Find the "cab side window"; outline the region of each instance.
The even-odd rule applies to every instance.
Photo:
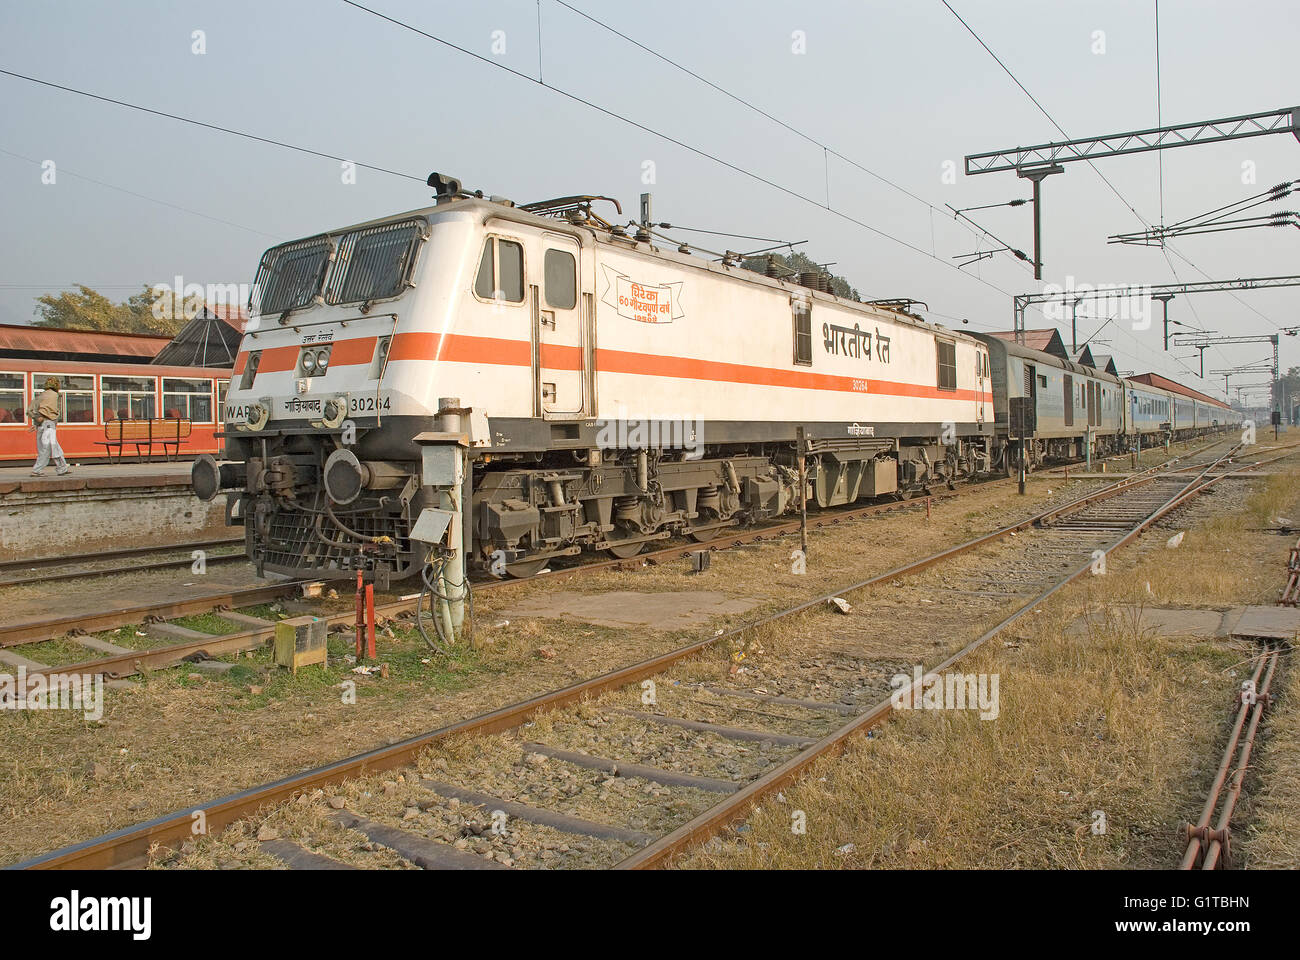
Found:
[[[570,253],[557,249],[546,249],[544,257],[544,277],[545,299],[548,306],[557,309],[573,309],[577,301],[575,259]]]
[[[474,287],[475,294],[484,299],[501,300],[517,303],[524,299],[524,267],[522,245],[511,241],[490,236],[485,243]]]

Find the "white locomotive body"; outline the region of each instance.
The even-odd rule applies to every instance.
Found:
[[[264,254],[255,286],[254,312],[223,409],[229,463],[195,481],[201,495],[231,490],[232,516],[245,523],[248,551],[260,568],[285,573],[328,573],[364,563],[382,579],[409,575],[425,561],[410,526],[433,496],[422,480],[420,435],[453,425],[469,444],[464,494],[467,556],[479,564],[504,555],[512,573],[526,574],[553,558],[594,546],[624,557],[677,532],[705,540],[726,526],[799,508],[797,461],[802,436],[810,495],[821,507],[923,488],[988,471],[997,455],[988,349],[977,340],[921,321],[897,306],[858,303],[800,284],[653,245],[647,235],[631,237],[590,214],[590,197],[520,209],[506,202],[452,194],[433,207],[278,246]]]

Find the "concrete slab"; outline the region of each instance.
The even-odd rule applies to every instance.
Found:
[[[71,637],[75,642],[92,650],[111,656],[118,656],[130,654],[131,650],[93,636],[78,636]]]
[[[1139,611],[1135,608],[1115,612],[1123,623],[1127,623],[1132,617],[1137,616],[1139,630],[1151,630],[1161,636],[1177,636],[1224,637],[1229,636],[1245,608],[1239,607],[1222,610],[1210,608],[1169,608],[1145,607]],[[1103,624],[1106,619],[1105,614],[1095,610],[1087,616],[1078,618],[1070,628],[1071,633],[1079,634],[1087,631],[1090,624],[1095,627]]]
[[[224,610],[219,613],[222,618],[254,628],[268,628],[274,626],[274,621],[249,615],[238,611],[228,610]]]
[[[174,638],[185,641],[194,640],[216,639],[216,635],[203,632],[166,622],[158,622],[145,624],[145,632],[153,636],[162,636],[168,638]]]
[[[24,667],[28,670],[39,670],[44,668],[49,665],[25,657],[16,653],[10,649],[0,648],[0,662],[15,667]]]
[[[743,613],[757,606],[760,601],[748,598],[737,598],[712,591],[648,593],[624,591],[596,595],[565,591],[530,598],[502,613],[507,619],[527,616],[560,619],[616,628],[625,627],[648,627],[658,630],[675,630],[697,627],[720,615]]]
[[[1232,631],[1233,638],[1293,640],[1300,635],[1300,609],[1290,607],[1254,605],[1247,607]]]
[[[233,663],[215,660],[202,660],[188,664],[189,668],[200,673],[205,673],[213,675],[221,675],[230,671],[236,665]]]

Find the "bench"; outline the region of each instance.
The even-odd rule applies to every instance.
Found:
[[[122,462],[125,445],[135,445],[137,456],[145,456],[148,461],[152,459],[154,445],[161,445],[164,457],[169,460],[179,455],[179,444],[190,436],[193,423],[188,419],[169,418],[165,419],[118,419],[107,421],[104,425],[105,440],[96,442],[106,447],[106,453],[111,463],[113,448],[118,450],[117,462]]]

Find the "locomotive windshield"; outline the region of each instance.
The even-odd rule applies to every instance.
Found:
[[[319,297],[329,305],[367,302],[398,296],[408,285],[419,243],[427,234],[427,225],[421,217],[333,235],[325,235],[292,242],[267,250],[262,259],[250,300],[250,312],[257,314],[276,314],[309,306]]]

